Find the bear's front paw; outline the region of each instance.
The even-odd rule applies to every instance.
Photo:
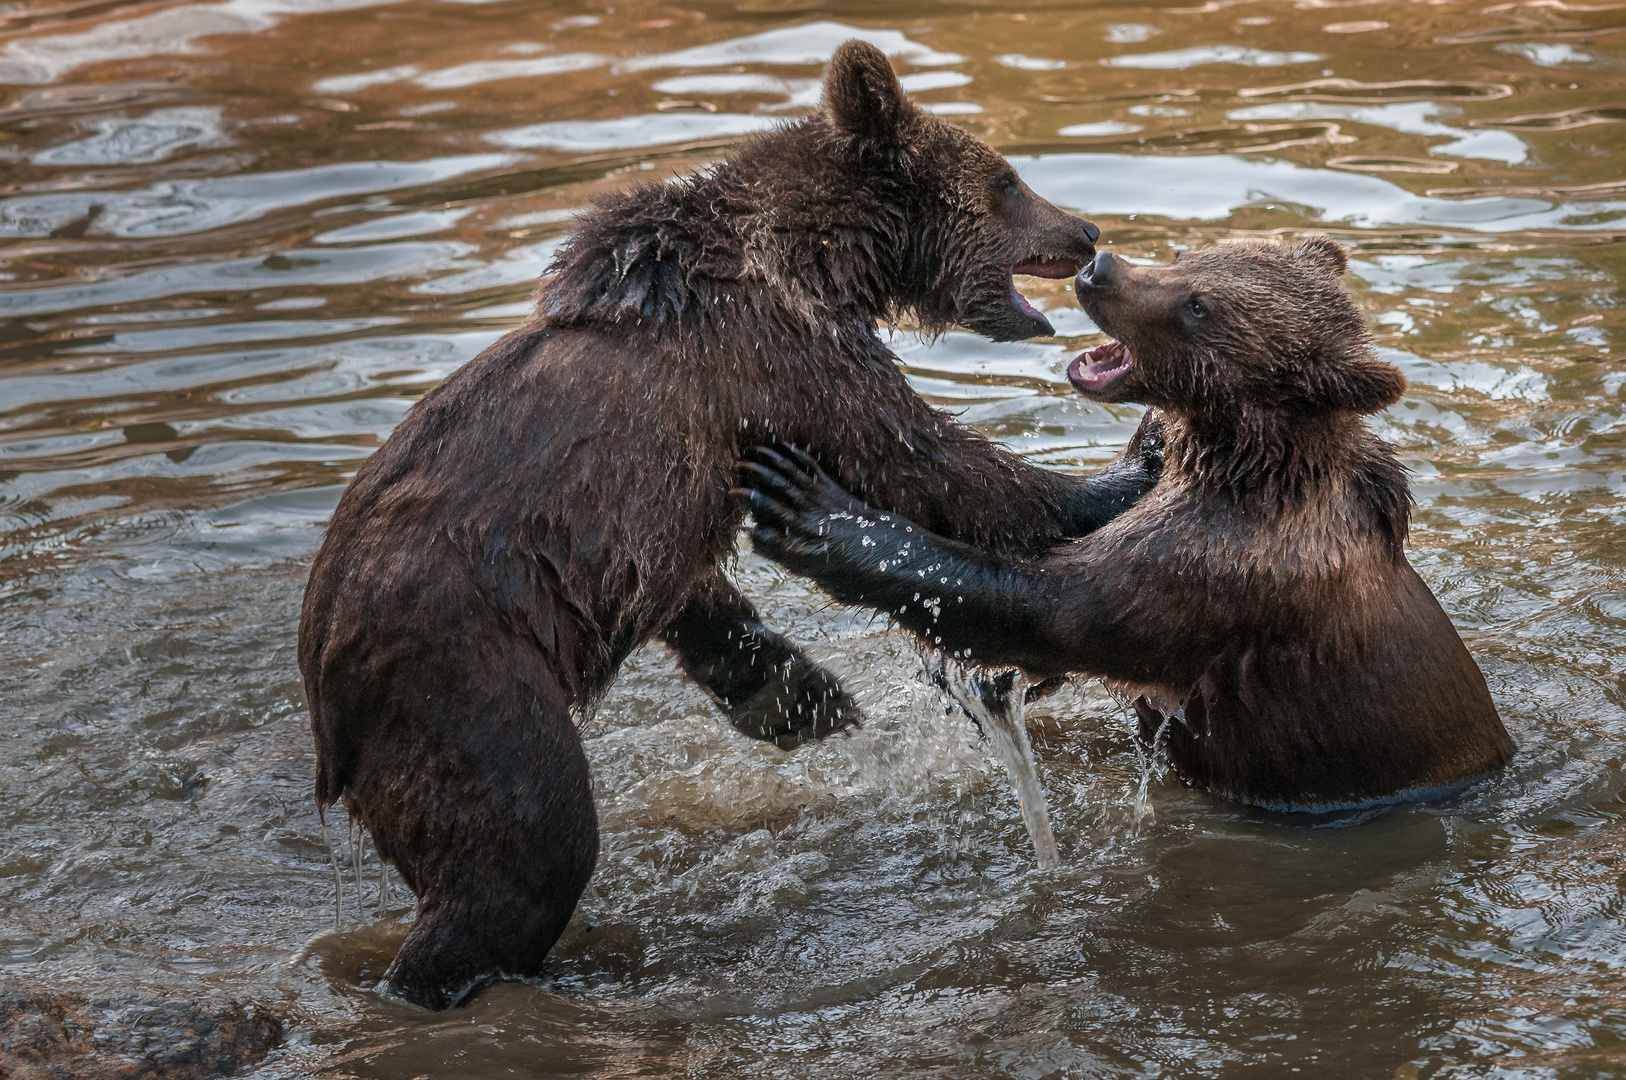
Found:
[[[869,508],[832,481],[811,457],[798,449],[758,447],[753,458],[740,463],[745,487],[735,490],[748,498],[755,521],[752,540],[759,551],[796,570],[807,571],[823,563],[831,551],[835,523],[865,520]]]
[[[748,484],[754,491],[770,495],[781,504],[806,514],[861,513],[869,509],[867,505],[854,497],[827,475],[814,458],[798,448],[791,446],[767,447],[757,447],[752,458],[740,463]]]
[[[900,567],[931,542],[928,534],[899,515],[875,510],[849,494],[821,471],[812,459],[796,451],[779,452],[760,447],[755,460],[741,463],[747,487],[739,491],[748,497],[756,522],[751,534],[757,551],[797,573],[812,578],[836,599],[845,603],[870,603],[872,590],[884,587],[901,572]]]
[[[1136,462],[1155,478],[1161,473],[1165,443],[1163,419],[1156,409],[1148,409],[1126,448],[1124,457],[1128,460]]]

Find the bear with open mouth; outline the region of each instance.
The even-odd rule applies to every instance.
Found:
[[[952,537],[1011,558],[1030,557],[1108,522],[1152,486],[1159,466],[1153,441],[1092,477],[1069,476],[1033,466],[922,401],[877,333],[880,320],[909,318],[930,331],[958,325],[1001,341],[1050,334],[1051,324],[1015,289],[1015,274],[1069,278],[1095,256],[1096,227],[1042,200],[986,143],[912,103],[878,48],[850,41],[832,57],[820,112],[755,138],[707,171],[608,195],[580,217],[541,289],[536,315],[425,395],[348,485],[312,568],[299,629],[299,651],[316,747],[316,798],[324,809],[340,799],[417,896],[418,912],[382,988],[432,1009],[452,1006],[495,977],[538,975],[594,869],[600,836],[578,721],[635,648],[658,638],[742,734],[789,749],[855,722],[858,710],[838,679],[770,627],[723,572],[746,508],[730,495],[740,455],[768,438],[811,447],[854,490]]]
[[[1442,797],[1506,764],[1514,750],[1483,677],[1441,606],[1405,558],[1410,499],[1404,468],[1362,418],[1398,402],[1406,384],[1399,370],[1374,355],[1364,320],[1342,285],[1347,255],[1324,236],[1291,247],[1250,240],[1185,254],[1168,266],[1138,266],[1104,252],[1076,279],[1085,312],[1114,339],[1077,357],[1066,376],[1092,400],[1153,405],[1164,420],[1165,465],[1154,492],[1106,527],[1033,560],[1013,559],[937,534],[921,523],[872,508],[825,476],[814,456],[790,447],[763,448],[745,465],[757,549],[818,582],[838,600],[879,608],[936,647],[983,665],[1015,666],[1041,677],[1076,672],[1100,677],[1139,714],[1143,739],[1162,740],[1181,780],[1241,802],[1275,810],[1320,812]]]

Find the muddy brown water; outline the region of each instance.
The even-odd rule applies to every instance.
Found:
[[[1626,311],[1626,6],[1558,0],[1487,4],[1213,0],[1201,6],[759,1],[690,4],[292,0],[145,3],[0,3],[0,959],[5,987],[96,997],[254,1002],[286,1018],[285,1044],[255,1068],[260,1076],[1272,1077],[1587,1077],[1626,1074],[1626,585]],[[1028,710],[1060,855],[1057,869],[1038,872],[1010,784],[963,717],[945,717],[908,643],[743,552],[735,574],[781,627],[853,680],[873,719],[862,733],[788,755],[735,736],[657,649],[637,654],[587,730],[605,836],[600,868],[543,986],[500,985],[460,1012],[430,1017],[370,993],[411,911],[398,881],[378,918],[377,866],[336,835],[347,887],[335,935],[333,874],[311,798],[312,756],[293,653],[305,567],[346,478],[424,391],[524,316],[535,280],[576,209],[603,190],[704,165],[736,139],[811,106],[824,57],[855,34],[885,47],[922,101],[1003,148],[1040,193],[1099,222],[1113,251],[1150,260],[1228,237],[1330,232],[1353,249],[1352,286],[1412,391],[1376,423],[1415,473],[1412,559],[1469,641],[1521,751],[1503,777],[1454,800],[1332,828],[1253,813],[1143,772],[1122,713],[1097,687],[1075,687]],[[919,391],[1039,462],[1085,469],[1108,458],[1134,427],[1136,410],[1083,403],[1060,377],[1063,360],[1098,336],[1059,283],[1032,283],[1062,338],[1000,346],[958,332],[926,346],[903,331],[896,344]]]

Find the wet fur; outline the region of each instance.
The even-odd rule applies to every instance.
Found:
[[[1149,739],[1169,715],[1168,756],[1183,780],[1241,801],[1274,809],[1323,811],[1446,794],[1504,764],[1514,752],[1483,678],[1437,601],[1404,557],[1410,491],[1393,450],[1368,430],[1361,416],[1398,401],[1405,380],[1372,353],[1364,324],[1342,287],[1343,253],[1320,238],[1293,249],[1258,243],[1221,246],[1163,267],[1136,267],[1105,257],[1107,282],[1080,282],[1080,298],[1097,323],[1130,346],[1136,366],[1101,396],[1154,404],[1164,416],[1165,468],[1155,491],[1110,525],[1031,562],[980,550],[854,500],[809,462],[769,456],[754,468],[757,547],[818,581],[838,599],[877,607],[939,647],[990,665],[1016,665],[1040,676],[1073,671],[1102,677],[1135,705]],[[1201,318],[1188,305],[1203,299]]]
[[[1002,557],[1036,556],[1066,536],[1085,534],[1127,508],[1155,480],[1156,456],[1136,456],[1090,479],[1038,470],[920,401],[877,336],[877,320],[911,313],[932,329],[956,323],[1005,339],[1049,331],[1010,304],[1009,266],[1039,254],[1088,261],[1094,229],[1036,198],[989,147],[908,102],[879,51],[851,42],[832,60],[827,112],[758,139],[704,174],[612,195],[582,218],[541,292],[537,320],[506,336],[423,398],[348,487],[313,566],[300,628],[300,651],[317,751],[316,799],[324,809],[341,798],[419,898],[418,915],[384,986],[427,1007],[448,1007],[492,977],[537,975],[592,872],[599,842],[588,771],[573,716],[601,695],[630,651],[658,636],[744,733],[789,747],[852,722],[854,710],[836,679],[767,627],[722,572],[745,508],[730,492],[741,452],[767,439],[802,444],[863,496]]]

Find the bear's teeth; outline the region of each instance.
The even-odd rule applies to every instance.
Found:
[[[1016,275],[1026,275],[1054,279],[1071,278],[1081,270],[1081,265],[1077,260],[1061,256],[1042,255],[1032,257],[1012,267],[1011,274]]]
[[[1113,340],[1079,354],[1069,366],[1067,373],[1069,381],[1082,392],[1093,393],[1103,390],[1134,366],[1134,358],[1125,345],[1121,342]]]

